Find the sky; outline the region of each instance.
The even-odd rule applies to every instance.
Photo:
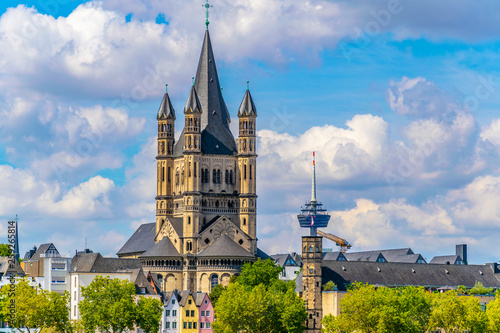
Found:
[[[210,32],[224,98],[231,114],[233,135],[237,135],[237,110],[245,92],[247,79],[257,108],[258,148],[257,184],[258,204],[258,246],[269,254],[300,250],[301,237],[309,231],[300,229],[296,217],[310,193],[312,151],[316,151],[318,198],[333,215],[326,231],[347,239],[356,251],[409,247],[429,260],[435,255],[454,254],[456,244],[468,243],[470,263],[498,262],[500,227],[500,1],[444,0],[331,1],[323,0],[211,0]],[[183,122],[182,112],[196,68],[205,28],[204,1],[114,0],[90,1],[40,0],[36,1],[2,1],[0,5],[0,215],[0,236],[7,240],[7,221],[19,216],[20,247],[22,255],[33,246],[52,241],[64,256],[86,247],[113,257],[140,224],[155,221],[156,161],[156,115],[166,84],[177,114],[176,127],[178,136]],[[326,239],[323,247],[339,249]]]

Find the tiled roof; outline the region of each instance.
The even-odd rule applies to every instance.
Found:
[[[78,254],[72,258],[71,269],[72,272],[104,273],[109,273],[122,272],[129,271],[133,269],[141,269],[142,267],[139,259],[108,258],[104,258],[98,253],[86,253],[82,254]]]
[[[153,257],[177,257],[181,255],[179,253],[169,238],[165,236],[164,238],[157,243],[151,248],[140,256],[140,258]]]
[[[458,255],[447,255],[445,256],[436,256],[428,263],[433,264],[449,264],[453,265],[457,262],[455,261],[463,261],[461,257]]]

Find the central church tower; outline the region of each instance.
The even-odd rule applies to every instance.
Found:
[[[179,140],[175,142],[174,127],[176,115],[167,91],[164,96],[158,111],[156,225],[155,245],[140,256],[144,266],[149,270],[158,274],[163,290],[168,291],[175,289],[209,292],[217,284],[228,284],[230,276],[239,273],[244,262],[254,261],[257,253],[256,224],[256,206],[257,202],[256,187],[256,125],[257,111],[248,87],[238,110],[239,132],[236,141],[230,129],[230,116],[222,95],[207,23],[204,39],[196,73],[183,110],[184,124]]]

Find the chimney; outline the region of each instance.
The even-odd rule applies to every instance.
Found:
[[[468,265],[467,256],[467,244],[459,244],[457,245],[456,246],[456,255],[459,255],[462,259],[465,265]]]

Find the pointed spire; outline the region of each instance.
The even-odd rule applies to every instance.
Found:
[[[313,154],[312,177],[312,191],[311,202],[316,202],[316,185],[315,168],[315,153],[313,150]]]
[[[257,112],[252,98],[249,90],[248,89],[248,80],[247,82],[247,89],[245,93],[244,97],[241,103],[238,113],[238,117],[247,116],[257,116]]]
[[[198,97],[196,91],[194,84],[191,88],[186,104],[184,109],[184,113],[193,112],[201,112],[202,108]]]
[[[210,37],[209,30],[206,30],[197,70],[194,83],[202,108],[202,117],[201,121],[202,125],[202,129],[204,129],[208,126],[220,127],[221,125],[229,131],[230,116],[223,98],[220,85],[212,47]]]
[[[164,119],[174,119],[175,121],[175,112],[169,97],[167,89],[168,84],[166,84],[166,90],[157,115],[157,120]]]

